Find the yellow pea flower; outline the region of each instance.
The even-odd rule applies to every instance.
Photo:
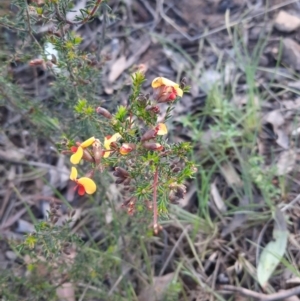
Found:
[[[178,84],[166,78],[162,77],[156,77],[152,82],[152,88],[156,89],[158,90],[157,101],[160,102],[166,102],[175,100],[177,96],[182,97],[183,95],[183,91]]]
[[[93,194],[96,190],[96,186],[95,182],[91,179],[87,177],[82,177],[78,179],[77,178],[78,173],[76,168],[72,166],[71,170],[70,179],[73,181],[77,184],[75,188],[76,189],[78,189],[78,194],[82,196],[83,195],[86,193],[89,194]]]
[[[110,136],[106,136],[104,140],[104,147],[106,151],[105,152],[103,156],[105,158],[109,157],[110,155],[111,147],[111,143],[116,142],[122,137],[119,133],[115,133],[114,135]]]
[[[70,162],[75,165],[79,163],[83,156],[84,150],[86,148],[92,145],[95,141],[95,137],[91,137],[83,142],[77,147],[75,147],[75,146],[71,148],[71,151],[75,153],[70,157]]]

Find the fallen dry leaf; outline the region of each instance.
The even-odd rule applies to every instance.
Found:
[[[239,227],[246,221],[248,217],[247,214],[238,212],[236,213],[235,213],[232,219],[229,224],[224,227],[221,233],[221,237],[224,237],[231,233]],[[243,197],[240,201],[238,206],[245,207],[249,205],[249,199],[246,197]]]
[[[138,301],[163,301],[164,295],[167,289],[174,277],[174,273],[170,273],[160,277],[154,277],[153,281],[153,285],[150,285],[144,288],[138,297]]]
[[[127,63],[126,57],[123,55],[122,55],[114,62],[111,68],[110,72],[108,76],[108,81],[109,83],[113,83],[124,71],[126,69]]]
[[[272,124],[275,127],[273,128],[277,128],[283,125],[285,121],[283,116],[281,112],[278,110],[274,110],[265,115],[264,120]]]
[[[24,153],[16,148],[15,149],[11,149],[8,151],[6,151],[0,150],[0,159],[7,161],[22,161],[25,157]]]
[[[296,160],[297,156],[296,152],[292,149],[284,151],[280,154],[280,155],[276,165],[277,167],[277,169],[276,174],[279,176],[284,175],[292,171],[296,164]]]
[[[290,297],[286,298],[282,301],[299,301],[300,299],[296,296],[292,296]]]
[[[200,78],[198,83],[200,87],[204,92],[208,94],[215,86],[220,84],[221,79],[221,75],[218,71],[211,69],[213,70],[208,70],[204,72],[203,73]]]
[[[224,212],[228,209],[227,208],[219,192],[215,182],[213,182],[210,186],[210,192],[214,202],[217,208],[220,212]]]
[[[43,186],[42,190],[42,194],[46,196],[52,196],[54,192],[54,188],[58,189],[62,189],[66,187],[69,180],[70,169],[65,165],[65,157],[62,155],[60,155],[57,162],[56,166],[53,166],[49,165],[49,167],[47,177],[47,181],[46,185]]]
[[[294,277],[292,278],[287,280],[286,283],[295,285],[299,285],[300,283],[300,277]]]
[[[228,185],[232,187],[233,186],[237,186],[239,187],[243,185],[242,181],[240,178],[240,177],[234,168],[231,163],[227,163],[229,164],[223,164],[220,169],[221,169],[222,174],[224,177]]]
[[[296,70],[300,70],[300,45],[296,42],[290,38],[286,38],[283,40],[282,59],[282,63],[285,64],[289,67]],[[275,52],[279,53],[279,49]]]
[[[23,219],[18,219],[17,221],[17,225],[16,232],[21,233],[30,233],[35,232],[35,228],[33,224]]]
[[[297,16],[291,14],[283,10],[281,10],[278,14],[275,19],[274,25],[276,29],[282,32],[286,32],[288,33],[296,30],[300,25],[300,18]]]
[[[288,149],[289,145],[289,138],[286,132],[284,131],[283,126],[285,122],[285,120],[282,114],[279,110],[273,110],[264,116],[264,120],[269,123],[272,124],[274,132],[277,136],[276,143],[280,146],[285,149]]]
[[[59,287],[56,289],[56,294],[60,301],[75,301],[75,290],[73,284],[69,282],[65,282],[67,283],[64,283]]]

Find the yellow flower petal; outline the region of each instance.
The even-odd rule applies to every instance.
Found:
[[[122,137],[119,133],[115,133],[110,139],[111,139],[111,142],[115,142]]]
[[[109,150],[110,148],[110,144],[113,142],[115,142],[122,137],[119,133],[116,133],[109,138],[105,137],[104,142],[104,146],[106,150]]]
[[[174,87],[174,88],[176,91],[177,96],[178,96],[182,97],[183,95],[183,90],[182,89],[178,87]]]
[[[73,182],[74,181],[77,179],[77,169],[74,167],[72,167],[71,170],[70,178]]]
[[[80,145],[77,149],[76,153],[75,153],[70,157],[70,161],[71,163],[76,165],[77,164],[79,163],[83,155],[83,149]]]
[[[110,138],[107,138],[107,135],[104,139],[104,147],[105,149],[109,149],[110,147]]]
[[[78,184],[82,185],[84,188],[86,193],[89,194],[93,194],[96,190],[96,186],[95,182],[91,179],[87,177],[83,177],[77,180]]]
[[[104,158],[106,158],[110,156],[110,151],[105,151],[103,157]]]
[[[164,135],[168,133],[168,130],[165,124],[163,123],[159,123],[158,125],[159,131],[158,129],[157,135]]]
[[[115,142],[122,137],[119,133],[115,133],[115,134],[111,136],[112,137],[106,136],[104,139],[104,147],[106,150],[110,150],[110,144],[114,142]],[[106,151],[103,156],[105,158],[109,157],[110,156],[110,152],[108,151]],[[108,137],[110,138],[107,138]]]
[[[92,137],[88,139],[81,143],[80,145],[82,148],[86,148],[92,145],[96,139],[94,138],[96,137]]]
[[[166,78],[162,77],[159,77],[155,78],[152,82],[152,88],[157,88],[163,86],[163,85],[166,86],[177,88],[179,88],[179,85],[172,81]]]

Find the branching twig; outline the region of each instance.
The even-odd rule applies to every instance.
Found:
[[[56,13],[60,20],[66,22],[67,24],[74,25],[82,25],[84,24],[92,18],[96,12],[102,1],[103,0],[97,0],[97,1],[90,13],[82,20],[78,22],[71,21],[64,17],[61,13],[59,9],[59,8],[58,4],[54,4]]]
[[[29,34],[31,37],[42,51],[43,51],[43,48],[35,37],[33,33],[32,27],[31,26],[30,17],[29,13],[28,8],[27,0],[24,1],[26,6],[25,10],[26,12],[26,17],[28,26],[28,30]]]
[[[22,29],[6,23],[4,23],[0,21],[0,26],[1,26],[5,27],[11,30],[15,30],[21,32],[27,32],[27,31],[26,29]]]
[[[229,285],[222,285],[221,288],[222,290],[240,293],[241,295],[254,298],[260,301],[272,301],[283,300],[289,297],[300,294],[300,286],[286,290],[283,290],[279,292],[271,294],[265,294],[256,292],[242,287],[238,287]]]
[[[29,113],[28,115],[26,111],[25,113],[20,110],[19,107],[12,97],[6,92],[5,87],[4,87],[0,85],[0,92],[3,97],[5,97],[5,98],[13,107],[17,109],[20,115],[30,124],[36,128],[38,132],[42,131],[42,130],[38,128],[36,124],[34,123],[30,117],[28,117]],[[55,144],[54,140],[50,137],[48,137],[48,139],[54,146]]]

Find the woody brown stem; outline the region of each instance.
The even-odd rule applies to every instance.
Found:
[[[154,233],[157,234],[158,232],[158,227],[159,229],[158,222],[158,217],[157,200],[157,194],[158,176],[158,167],[157,167],[154,175],[153,190],[153,223]]]

